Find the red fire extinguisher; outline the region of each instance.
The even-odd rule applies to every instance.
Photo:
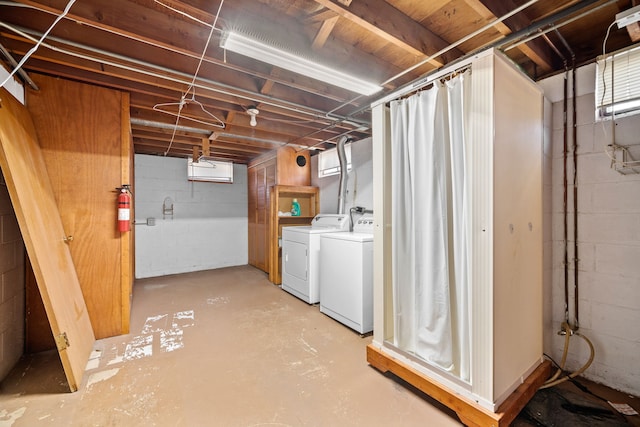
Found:
[[[128,185],[123,185],[123,187],[119,188],[120,192],[118,195],[118,230],[121,232],[125,232],[130,231],[130,211],[131,197],[128,189]]]

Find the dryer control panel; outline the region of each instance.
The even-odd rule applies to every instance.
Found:
[[[356,221],[353,228],[353,233],[368,233],[373,234],[374,230],[374,221],[373,216],[369,214],[365,214]]]

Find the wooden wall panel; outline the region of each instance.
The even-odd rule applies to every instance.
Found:
[[[95,340],[88,313],[68,246],[65,240],[66,233],[62,223],[50,181],[31,118],[27,110],[5,89],[0,89],[0,166],[4,175],[28,254],[54,337],[59,337],[58,349],[70,389],[76,391],[80,383]],[[67,339],[68,345],[63,344],[63,335]]]
[[[135,227],[132,222],[130,232],[126,233],[120,233],[121,267],[121,275],[120,279],[121,293],[121,318],[120,333],[125,334],[129,333],[133,285],[135,274],[134,268],[135,264]],[[135,194],[134,159],[134,150],[132,133],[130,123],[130,97],[128,93],[121,93],[121,104],[120,108],[121,118],[121,175],[120,182],[123,184],[129,184],[133,194]],[[135,219],[135,197],[132,197],[131,210],[130,218]]]
[[[124,148],[131,142],[123,129],[123,105],[128,100],[121,92],[35,74],[32,77],[41,90],[27,92],[27,106],[32,115],[64,226],[73,241],[69,244],[96,337],[103,338],[128,332],[130,284],[123,286],[123,281],[132,282],[130,266],[126,262],[132,256],[130,235],[117,231],[116,187],[130,183],[130,148]]]
[[[309,152],[308,150],[297,152],[294,148],[289,146],[286,146],[279,149],[277,155],[277,180],[276,184],[280,185],[309,186],[311,182],[311,172]],[[304,158],[305,166],[299,166],[297,162],[298,155]]]
[[[248,167],[248,199],[249,210],[248,214],[249,230],[249,264],[269,273],[272,265],[270,258],[271,247],[270,234],[271,227],[270,208],[270,190],[275,185],[309,186],[311,182],[311,173],[310,160],[308,151],[297,152],[293,147],[285,146],[253,162]],[[298,155],[304,158],[304,166],[299,166],[297,162]]]

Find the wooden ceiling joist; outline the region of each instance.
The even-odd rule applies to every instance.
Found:
[[[423,59],[447,47],[449,43],[430,31],[395,8],[384,0],[363,0],[357,1],[346,7],[337,0],[314,0],[319,4],[331,10],[352,23],[360,26],[390,43],[394,44],[419,59]],[[460,57],[463,53],[454,48],[449,54],[445,55],[445,58]],[[429,62],[438,68],[446,62],[441,59],[434,58]],[[385,20],[380,20],[379,16],[384,16]]]

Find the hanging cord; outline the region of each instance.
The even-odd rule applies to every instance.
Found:
[[[615,141],[615,110],[614,105],[615,101],[614,96],[614,63],[615,55],[611,55],[611,60],[611,118],[611,143],[604,148],[605,153],[610,159],[612,168],[616,165],[623,168],[640,164],[640,160],[635,160],[630,157],[631,161],[625,161],[625,155],[631,156],[630,155],[628,148],[623,146],[618,145]],[[602,46],[602,60],[603,64],[602,77],[602,85],[603,89],[599,104],[601,109],[604,109],[604,101],[606,94],[606,77],[605,73],[607,68],[606,48],[606,44],[610,34],[611,28],[616,24],[616,20],[609,25]],[[615,157],[615,151],[619,149],[623,151],[623,156],[621,161]],[[603,134],[606,135],[605,125],[605,121],[601,119],[601,123]],[[612,147],[611,152],[607,150],[607,146]],[[604,114],[600,112],[600,116],[604,116]]]
[[[7,83],[24,64],[30,57],[39,47],[54,27],[61,19],[65,17],[76,0],[70,0],[67,5],[63,11],[54,21],[34,46],[35,47],[31,48],[17,65],[0,85],[1,88]]]
[[[192,98],[195,98],[195,83],[203,61],[210,42],[213,34],[216,29],[216,24],[225,0],[222,0],[217,11],[217,12],[204,48],[201,55],[195,72],[192,79],[191,83],[181,98],[180,104],[170,142],[163,156],[167,156],[171,148],[174,141],[178,126],[179,121],[181,116],[181,112],[187,96],[193,90]]]

